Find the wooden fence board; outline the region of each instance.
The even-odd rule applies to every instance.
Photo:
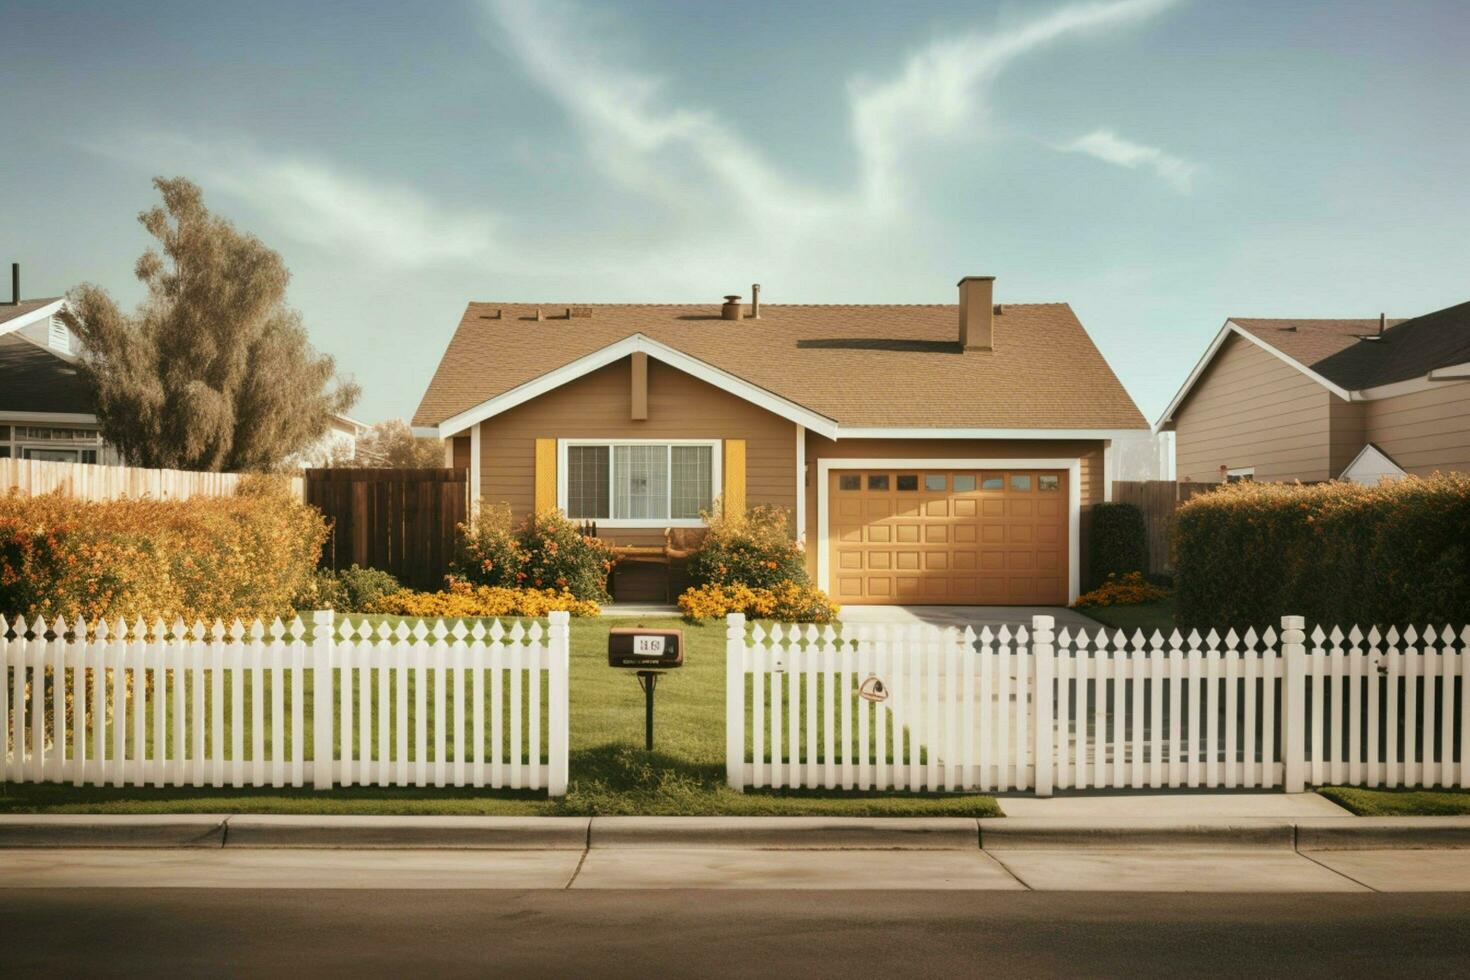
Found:
[[[200,472],[134,467],[4,458],[0,460],[0,495],[16,489],[24,497],[56,492],[75,499],[98,501],[149,496],[159,499],[186,499],[199,496],[214,497],[234,495],[243,475],[235,473]],[[291,482],[293,494],[300,497],[303,489],[302,477],[292,477]]]
[[[466,469],[404,469],[336,468],[305,470],[305,501],[321,510],[333,526],[322,556],[321,567],[339,570],[355,564],[391,572],[403,585],[421,589],[439,589],[454,549],[458,525],[467,520],[468,482]]]

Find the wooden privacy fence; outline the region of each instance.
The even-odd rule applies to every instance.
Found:
[[[6,458],[0,460],[0,495],[16,488],[24,497],[56,492],[77,499],[100,501],[131,497],[151,496],[158,499],[185,499],[198,496],[214,497],[234,495],[243,475],[236,473],[201,472]],[[298,498],[302,492],[302,478],[291,477],[292,491]]]
[[[456,544],[457,526],[467,520],[467,472],[462,469],[409,469],[337,468],[305,470],[305,502],[320,509],[333,525],[321,559],[322,566],[339,571],[354,564],[390,572],[405,586],[430,590],[440,588]]]
[[[553,612],[547,625],[446,627],[443,621],[398,626],[334,623],[331,611],[312,613],[311,630],[302,622],[243,625],[86,623],[1,623],[0,720],[5,721],[4,777],[15,782],[70,782],[81,785],[234,787],[253,786],[462,786],[543,789],[553,797],[565,794],[568,775],[569,616]]]
[[[1173,481],[1114,481],[1112,488],[1112,501],[1119,503],[1129,503],[1141,508],[1145,523],[1150,573],[1163,573],[1171,570],[1170,544],[1174,514],[1180,504],[1201,493],[1207,492],[1218,485],[1203,483],[1180,483]]]
[[[727,625],[727,780],[732,787],[814,787],[855,790],[1001,791],[1106,788],[1280,787],[1292,792],[1329,781],[1391,787],[1470,787],[1470,630],[1315,630],[1308,641],[1301,617],[1284,617],[1281,631],[1172,634],[1055,632],[1052,616],[1034,616],[1031,628],[966,631],[925,626],[781,627],[747,629],[742,616],[731,616]]]

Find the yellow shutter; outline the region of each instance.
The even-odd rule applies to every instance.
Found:
[[[746,507],[746,441],[726,439],[724,444],[723,483],[723,513],[731,516],[744,514]]]
[[[535,476],[534,507],[537,514],[557,508],[557,440],[550,438],[537,438],[535,448]]]

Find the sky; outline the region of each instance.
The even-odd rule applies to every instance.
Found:
[[[282,253],[293,276],[287,299],[302,312],[313,343],[365,389],[354,415],[368,422],[411,415],[468,300],[711,302],[761,282],[763,302],[954,302],[961,275],[995,275],[997,302],[1068,301],[1147,417],[1156,418],[1227,316],[1412,316],[1470,299],[1470,2],[1183,0],[753,2],[457,0],[450,2],[0,2],[0,263],[21,262],[25,297],[56,295],[90,280],[130,306],[143,296],[132,266],[150,241],[134,216],[156,202],[151,177],[185,175],[202,186],[207,204]]]

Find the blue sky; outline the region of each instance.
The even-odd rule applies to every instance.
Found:
[[[203,185],[209,204],[283,253],[294,275],[289,300],[303,311],[314,342],[365,387],[357,415],[370,421],[411,413],[467,300],[714,302],[759,280],[768,302],[951,302],[961,274],[996,274],[998,301],[1069,301],[1148,417],[1156,417],[1226,315],[1409,316],[1469,299],[1470,3],[1106,0],[1097,2],[585,3],[469,0],[449,3],[0,3],[0,262],[22,261],[27,295],[55,294],[88,279],[130,304],[142,295],[130,269],[148,240],[133,215],[153,203],[152,174],[185,174]]]

